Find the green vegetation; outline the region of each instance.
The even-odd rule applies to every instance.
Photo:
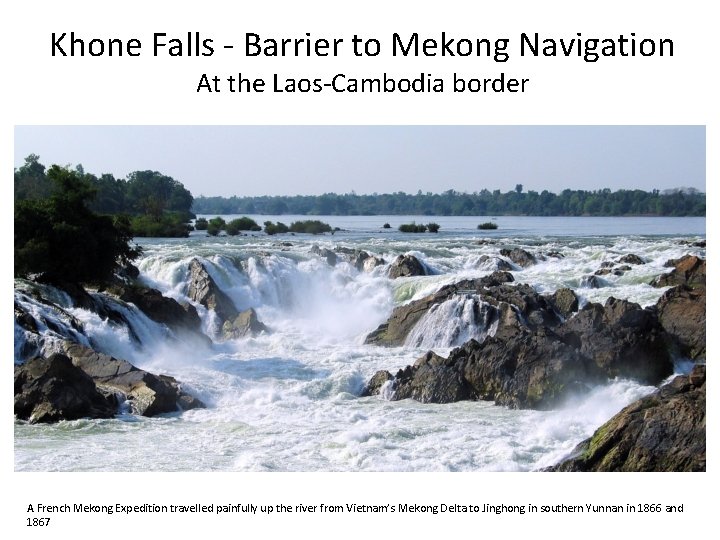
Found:
[[[403,224],[398,227],[398,231],[406,233],[423,233],[427,231],[427,227],[423,224],[415,224],[414,222],[409,224]]]
[[[685,188],[661,191],[619,190],[600,189],[592,191],[567,189],[558,194],[547,191],[525,191],[519,183],[513,190],[503,193],[499,190],[492,191],[485,189],[472,193],[463,193],[450,190],[441,193],[419,192],[413,195],[402,192],[364,195],[330,193],[318,196],[197,197],[192,205],[195,212],[208,214],[319,215],[453,215],[472,216],[501,215],[562,216],[705,216],[706,195],[692,188]]]
[[[290,226],[290,231],[296,233],[319,234],[327,232],[333,232],[332,226],[318,220],[304,220],[306,221],[293,222]]]
[[[269,235],[280,234],[289,232],[289,228],[283,222],[278,222],[275,224],[270,221],[266,221],[264,224],[264,231]]]
[[[218,216],[218,217],[213,218],[208,221],[207,233],[212,236],[217,236],[221,230],[224,230],[226,226],[224,219]]]
[[[477,226],[478,229],[483,230],[494,230],[498,228],[497,224],[493,222],[483,222]]]
[[[95,186],[79,172],[53,165],[43,176],[49,182],[47,196],[40,198],[28,198],[16,201],[14,215],[14,276],[27,277],[33,274],[41,274],[44,280],[55,283],[64,282],[84,283],[104,281],[139,255],[140,249],[129,244],[132,237],[129,219],[124,216],[105,216],[97,214],[88,208],[97,192]]]
[[[439,224],[432,222],[430,223],[428,223],[427,228],[429,232],[434,233],[438,233],[440,226]]]
[[[391,227],[389,223],[383,223],[385,224],[381,227],[384,229],[390,229]]]
[[[92,188],[95,196],[87,200],[88,209],[100,214],[115,216],[120,215],[130,216],[129,223],[133,236],[187,236],[189,229],[185,224],[194,217],[191,211],[193,200],[191,193],[179,182],[156,171],[136,171],[129,174],[126,179],[116,179],[112,174],[104,174],[99,177],[85,172],[82,165],[77,165],[72,172]],[[25,158],[25,164],[16,170],[14,176],[15,202],[34,200],[47,200],[53,192],[53,182],[43,165],[39,162],[39,156],[32,154]]]
[[[195,227],[195,230],[207,230],[208,226],[208,222],[206,218],[200,218],[196,219],[194,227]]]

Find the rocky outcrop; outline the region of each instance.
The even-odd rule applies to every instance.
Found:
[[[157,376],[137,368],[128,362],[95,351],[77,343],[66,342],[64,347],[66,355],[72,360],[72,364],[90,376],[99,389],[109,393],[122,393],[129,402],[133,413],[138,415],[147,416],[195,408],[204,407],[202,402],[182,391],[178,382],[174,378],[167,376]]]
[[[679,376],[652,394],[633,403],[621,411],[602,426],[588,439],[579,444],[568,459],[557,465],[545,470],[558,471],[706,471],[706,406],[705,365],[697,365],[688,376]]]
[[[589,303],[579,312],[563,321],[556,317],[553,299],[540,296],[525,284],[513,287],[504,284],[486,285],[472,282],[476,287],[476,293],[494,308],[495,333],[480,343],[473,340],[452,351],[447,359],[434,355],[425,356],[393,377],[391,399],[412,398],[443,403],[459,399],[475,399],[492,400],[499,404],[522,408],[548,408],[556,406],[572,392],[582,390],[586,385],[616,377],[628,377],[650,384],[656,384],[672,373],[673,363],[667,348],[667,338],[653,309],[643,309],[637,304],[609,297],[605,305]],[[402,326],[422,316],[418,311],[427,308],[426,303],[458,292],[444,288],[434,295],[399,308],[391,319],[367,338],[370,343],[390,339],[397,345]],[[571,293],[563,292],[559,296],[572,305]],[[371,393],[378,390],[369,385],[364,392]]]
[[[173,299],[163,296],[158,290],[139,286],[129,286],[118,290],[120,300],[134,304],[151,319],[165,325],[174,330],[178,330],[201,333],[201,320],[194,306],[187,304],[182,305]]]
[[[537,260],[535,256],[529,252],[521,248],[508,249],[506,248],[499,251],[501,255],[510,259],[514,263],[522,268],[525,268],[533,265],[537,263]]]
[[[325,259],[328,265],[334,267],[337,263],[337,257],[336,253],[329,249],[325,248],[321,248],[317,245],[313,245],[311,248],[311,252],[320,256],[320,257]]]
[[[446,359],[430,352],[392,377],[392,400],[412,398],[422,402],[445,403],[469,399],[493,400],[498,404],[518,408],[548,409],[556,406],[572,392],[584,390],[589,382],[598,380],[598,373],[593,363],[574,349],[566,344],[550,330],[542,328],[536,331],[517,328],[489,338],[481,343],[473,340],[453,350]],[[375,384],[365,388],[364,395],[370,395],[379,391],[377,384],[382,378],[377,373],[373,380]]]
[[[45,423],[83,418],[111,418],[117,411],[117,401],[101,393],[97,388],[92,378],[73,364],[67,356],[60,354],[54,354],[47,358],[36,357],[15,368],[14,393],[14,412],[18,419],[28,420],[32,423]]]
[[[593,303],[586,304],[580,312],[556,329],[566,343],[572,344],[584,355],[593,360],[608,377],[629,377],[648,384],[657,384],[673,372],[672,359],[667,349],[665,335],[653,309],[645,309],[634,303],[610,297],[604,305]]]
[[[637,255],[630,253],[632,254],[627,254],[619,258],[618,261],[619,263],[635,265],[642,265],[646,263],[642,258]]]
[[[651,285],[657,287],[665,287],[670,286],[685,285],[691,288],[705,287],[706,279],[706,260],[692,255],[686,255],[678,259],[668,261],[664,266],[674,268],[671,272],[659,276],[652,281]]]
[[[419,259],[412,255],[399,255],[391,265],[389,272],[389,277],[393,279],[401,277],[422,276],[429,275],[426,268]]]
[[[255,336],[264,333],[271,333],[266,325],[260,322],[254,309],[251,308],[242,312],[232,321],[225,321],[222,328],[222,335],[223,339],[237,339],[249,336]]]
[[[706,354],[706,292],[704,286],[693,289],[686,285],[681,285],[668,290],[657,302],[657,315],[661,325],[672,341],[672,346],[678,355],[693,359],[705,358]]]
[[[187,294],[190,299],[199,303],[215,313],[222,322],[235,319],[239,313],[233,302],[217,285],[199,260],[194,257],[189,264],[190,280],[189,288]]]
[[[506,272],[495,272],[489,276],[475,280],[464,280],[457,283],[445,286],[435,293],[426,297],[395,308],[387,322],[381,325],[367,336],[365,343],[387,346],[395,346],[402,345],[409,334],[415,326],[432,307],[445,301],[457,294],[477,293],[487,287],[497,286],[501,284],[513,281],[512,275]],[[508,290],[506,296],[512,294],[521,300],[522,292]]]

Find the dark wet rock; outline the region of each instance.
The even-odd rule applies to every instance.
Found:
[[[673,372],[673,363],[666,345],[666,337],[654,310],[641,308],[638,304],[609,297],[604,306],[596,303],[588,303],[578,313],[556,329],[566,343],[573,345],[584,355],[593,360],[598,367],[609,377],[629,377],[648,384],[657,384]]]
[[[379,394],[383,386],[389,381],[393,380],[394,378],[389,371],[381,370],[374,375],[363,389],[359,397],[365,397]]]
[[[402,277],[421,276],[428,275],[427,269],[419,259],[412,255],[399,255],[391,265],[389,272],[389,277],[392,279]]]
[[[505,257],[509,258],[512,262],[523,268],[531,266],[537,263],[537,259],[534,255],[523,249],[519,248],[515,248],[513,249],[501,249],[500,254]]]
[[[265,324],[258,319],[256,311],[252,308],[242,312],[232,321],[225,321],[222,328],[222,335],[224,339],[237,339],[248,336],[255,336],[264,333],[271,333]]]
[[[596,275],[590,275],[588,276],[582,276],[580,283],[580,288],[602,288],[608,286],[608,282],[600,277]]]
[[[652,394],[633,403],[621,411],[602,426],[588,439],[579,444],[568,459],[546,470],[557,471],[687,471],[706,471],[706,406],[705,365],[697,365],[689,376],[679,376]]]
[[[117,402],[99,392],[92,378],[73,364],[67,356],[60,354],[54,354],[47,358],[37,357],[15,368],[14,393],[14,411],[17,418],[27,420],[33,423],[45,423],[83,418],[112,418],[117,411]]]
[[[333,267],[337,264],[337,257],[336,253],[329,249],[325,248],[321,248],[317,245],[313,245],[311,248],[311,252],[318,255],[326,260],[329,265]]]
[[[560,259],[565,257],[562,253],[556,250],[553,250],[545,252],[542,254],[546,257],[552,258],[556,258]]]
[[[692,243],[691,245],[694,247],[706,248],[706,241],[704,240],[700,241],[697,241]]]
[[[550,298],[551,305],[555,308],[557,312],[565,318],[569,317],[574,313],[578,311],[579,302],[577,296],[573,290],[568,288],[561,288],[556,290]]]
[[[542,328],[535,331],[519,328],[513,332],[488,338],[482,343],[472,340],[451,352],[447,359],[430,352],[418,359],[414,365],[402,369],[392,378],[393,384],[392,400],[411,398],[422,402],[445,403],[470,399],[492,400],[499,404],[517,408],[549,409],[558,405],[570,394],[577,391],[585,391],[588,382],[597,380],[596,368],[592,362],[567,345],[551,331]],[[366,391],[372,393],[371,386]]]
[[[121,300],[134,304],[151,319],[165,325],[174,330],[187,331],[201,333],[201,320],[194,306],[187,304],[182,305],[175,300],[164,296],[158,290],[137,286],[128,286],[117,291]]]
[[[632,267],[628,265],[624,264],[613,269],[613,273],[616,275],[622,275],[626,272],[632,270]]]
[[[218,286],[211,277],[202,264],[197,258],[191,260],[189,267],[190,275],[190,281],[188,293],[188,297],[209,309],[214,311],[221,321],[234,320],[237,316],[239,312],[232,301]]]
[[[602,268],[593,273],[596,276],[602,276],[611,274],[613,272],[611,268]]]
[[[672,271],[657,277],[650,284],[655,287],[661,287],[682,285],[686,285],[692,288],[705,287],[706,281],[706,260],[692,255],[686,255],[678,259],[670,260],[664,265],[667,267],[673,267]]]
[[[140,270],[136,266],[129,262],[126,262],[119,270],[116,275],[120,282],[125,283],[131,283],[138,278],[140,274]]]
[[[642,265],[646,262],[640,257],[634,254],[627,254],[618,259],[619,264],[620,263],[636,265]]]
[[[127,398],[134,414],[149,416],[176,411],[183,407],[194,408],[204,406],[200,401],[184,392],[174,378],[167,376],[158,376],[137,368],[128,362],[95,351],[77,343],[65,342],[64,350],[74,365],[91,377],[99,389],[109,392],[119,392]]]
[[[475,242],[476,245],[493,245],[499,243],[495,240],[485,239],[480,239]]]
[[[378,257],[361,250],[354,253],[350,259],[350,261],[357,270],[369,273],[377,267],[386,264],[386,262],[382,257]]]
[[[668,290],[658,301],[656,306],[659,321],[665,331],[671,338],[676,352],[681,356],[694,359],[705,358],[706,354],[706,293],[705,288],[692,289],[684,284]]]

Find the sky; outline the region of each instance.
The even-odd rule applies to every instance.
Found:
[[[450,189],[469,193],[483,189],[507,191],[522,183],[524,190],[560,192],[564,189],[661,189],[692,187],[705,192],[705,126],[15,126],[14,167],[20,167],[29,153],[38,154],[43,165],[82,165],[85,171],[98,175],[109,172],[121,179],[134,170],[156,170],[181,182],[196,196],[312,195],[330,192],[341,193],[443,192]]]

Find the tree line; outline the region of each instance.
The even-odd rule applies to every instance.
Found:
[[[483,190],[471,194],[450,190],[440,193],[420,192],[409,194],[401,191],[388,194],[371,194],[365,195],[328,193],[321,195],[230,197],[195,197],[192,208],[198,214],[320,215],[402,215],[457,216],[521,215],[536,216],[706,216],[706,195],[693,188],[682,188],[660,191],[598,189],[590,191],[566,189],[557,194],[547,191],[523,191],[523,186],[518,184],[515,189],[507,192]]]
[[[193,196],[180,182],[159,172],[149,170],[132,172],[125,178],[116,178],[111,174],[103,174],[99,176],[85,172],[81,164],[72,169],[68,167],[62,169],[87,188],[84,204],[88,210],[103,215],[123,215],[128,217],[130,229],[133,236],[187,236],[188,232],[187,222],[194,217],[191,211]],[[16,204],[20,201],[35,201],[48,200],[60,189],[35,153],[25,157],[25,163],[14,171],[14,196]],[[50,170],[59,166],[53,165]],[[52,173],[57,176],[58,172]]]

